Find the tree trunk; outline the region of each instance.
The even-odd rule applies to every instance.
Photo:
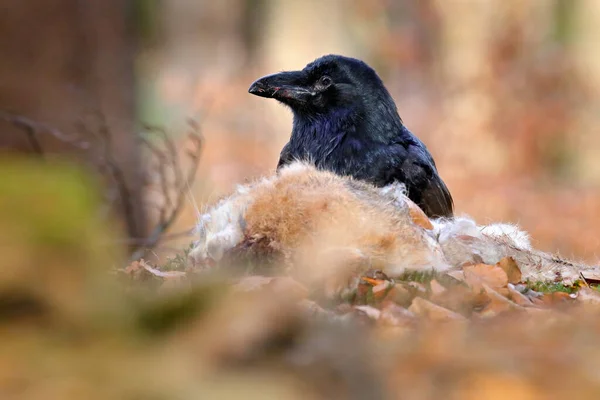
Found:
[[[134,60],[136,44],[131,1],[77,0],[29,0],[25,1],[4,1],[0,15],[0,52],[2,59],[0,66],[0,152],[37,152],[66,154],[82,161],[90,159],[89,151],[99,152],[103,149],[81,150],[40,131],[37,142],[28,137],[27,131],[9,116],[18,115],[71,136],[82,135],[79,125],[83,122],[88,130],[99,133],[104,125],[111,138],[109,151],[122,171],[130,192],[130,203],[138,206],[123,213],[130,237],[143,237],[145,232],[145,220],[141,199],[140,159],[135,139]]]

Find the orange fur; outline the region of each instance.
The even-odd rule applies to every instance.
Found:
[[[355,269],[379,268],[393,278],[406,270],[446,269],[481,260],[491,265],[506,256],[514,257],[522,269],[524,278],[537,278],[550,279],[558,275],[568,281],[575,279],[584,267],[529,248],[528,235],[512,225],[498,224],[478,226],[469,218],[442,219],[431,221],[406,197],[401,184],[380,188],[325,171],[321,171],[306,163],[296,162],[284,168],[276,175],[258,180],[246,186],[239,186],[235,193],[214,205],[201,219],[198,226],[199,239],[190,257],[201,266],[208,260],[218,261],[227,254],[250,254],[259,260],[273,259],[294,274],[309,280],[319,280],[332,275],[345,276]]]
[[[346,258],[342,252],[335,252],[340,260],[328,256],[325,267],[323,255],[331,249],[347,249],[347,253],[362,253],[362,265],[381,268],[392,274],[398,274],[408,268],[412,269],[449,268],[438,245],[423,228],[412,220],[407,197],[398,198],[398,193],[384,193],[379,189],[367,184],[340,177],[332,173],[318,170],[305,164],[295,164],[290,168],[285,168],[275,177],[252,184],[249,188],[251,194],[243,217],[245,225],[243,232],[246,240],[264,243],[265,239],[274,248],[279,249],[295,268],[296,272],[320,275],[321,271],[334,273]]]

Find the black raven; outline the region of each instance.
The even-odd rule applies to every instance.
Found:
[[[434,161],[424,144],[405,127],[399,115],[394,101],[376,72],[361,60],[338,55],[326,55],[310,63],[302,71],[288,71],[266,76],[255,81],[249,88],[249,93],[262,97],[273,98],[290,107],[293,112],[293,128],[290,140],[281,151],[278,169],[296,159],[310,160],[319,168],[328,169],[339,175],[349,175],[356,179],[368,181],[380,188],[398,180],[406,185],[409,198],[419,205],[429,217],[453,217],[453,202],[450,192],[438,174]]]

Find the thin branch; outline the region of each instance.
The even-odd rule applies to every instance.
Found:
[[[156,246],[160,241],[164,233],[173,223],[179,214],[184,203],[185,195],[185,191],[189,182],[193,182],[197,171],[201,153],[203,148],[203,141],[199,131],[198,125],[193,121],[189,121],[191,132],[188,133],[188,137],[192,140],[195,146],[194,150],[188,155],[192,162],[185,177],[185,181],[178,185],[177,190],[177,197],[175,203],[175,207],[168,216],[165,221],[159,222],[148,238],[147,247],[152,248]],[[142,257],[146,253],[146,248],[139,248],[131,255],[130,259],[134,261]],[[178,173],[182,173],[180,169]]]
[[[186,171],[182,168],[177,148],[164,129],[157,127],[147,127],[150,132],[158,134],[165,149],[159,147],[140,136],[141,144],[150,150],[151,154],[157,161],[154,171],[157,171],[158,181],[153,184],[144,179],[147,191],[157,189],[163,198],[163,204],[155,205],[160,215],[158,223],[146,238],[130,238],[123,241],[131,245],[131,260],[137,260],[157,246],[160,241],[168,240],[185,235],[190,235],[192,231],[166,235],[165,233],[172,225],[180,214],[190,185],[195,179],[203,146],[203,141],[198,123],[189,119],[190,130],[187,136],[194,146],[193,150],[184,152],[192,163]],[[104,197],[105,205],[110,208],[119,199],[130,235],[137,231],[136,208],[142,205],[133,203],[132,190],[127,181],[124,172],[112,153],[112,136],[105,116],[99,112],[95,114],[99,123],[98,130],[91,129],[82,121],[77,123],[78,132],[91,141],[84,140],[77,136],[68,136],[58,130],[24,117],[0,110],[0,118],[23,130],[36,153],[43,155],[45,150],[39,140],[39,134],[48,134],[63,142],[85,151],[92,151],[92,143],[100,147],[98,153],[94,152],[88,159],[90,163],[100,174],[108,177],[110,182]],[[170,178],[169,169],[171,168],[173,183]],[[150,202],[146,200],[144,206],[149,206]]]
[[[97,113],[100,120],[100,126],[98,134],[92,131],[90,132],[83,124],[82,128],[98,138],[102,146],[105,164],[110,174],[116,183],[116,187],[120,194],[121,204],[122,202],[123,212],[129,232],[138,232],[137,223],[135,216],[135,206],[133,203],[133,197],[123,171],[114,158],[111,151],[111,137],[109,128],[106,119],[102,113]]]
[[[0,111],[0,119],[4,120],[16,126],[25,130],[26,134],[36,136],[40,133],[45,133],[49,134],[62,142],[66,143],[78,148],[86,150],[90,147],[88,142],[83,141],[76,136],[69,136],[58,130],[20,115],[14,114],[1,110]],[[39,141],[35,138],[38,145],[39,145]],[[40,151],[43,151],[40,145]]]

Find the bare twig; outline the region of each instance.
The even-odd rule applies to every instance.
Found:
[[[176,198],[174,202],[174,207],[168,214],[164,220],[160,221],[150,234],[145,247],[141,247],[133,252],[130,259],[133,261],[139,259],[144,255],[148,248],[153,248],[159,243],[164,233],[173,223],[179,214],[184,203],[186,190],[190,182],[194,181],[203,145],[203,141],[199,131],[199,126],[193,121],[188,121],[191,130],[188,134],[188,138],[193,142],[194,146],[193,151],[187,154],[192,163],[184,177],[176,180]],[[169,151],[173,156],[177,154],[176,150],[169,138],[164,137],[170,149]],[[175,169],[174,174],[182,174],[179,162],[173,160],[173,165]]]
[[[135,216],[135,205],[133,203],[133,199],[130,188],[128,184],[123,171],[114,158],[111,149],[111,140],[108,126],[104,117],[100,115],[100,128],[98,133],[90,129],[84,124],[79,124],[80,129],[88,134],[97,138],[102,148],[102,158],[101,167],[104,167],[115,184],[115,187],[118,192],[127,226],[130,233],[137,232],[137,222]]]
[[[195,178],[203,143],[198,124],[190,119],[188,137],[194,146],[193,150],[185,153],[192,163],[186,171],[182,168],[177,148],[164,129],[157,127],[148,127],[149,131],[160,136],[163,149],[140,135],[140,144],[147,148],[156,161],[155,171],[158,179],[157,183],[145,189],[149,191],[157,188],[164,202],[154,205],[159,211],[159,220],[146,239],[131,237],[122,241],[131,245],[131,260],[137,260],[157,246],[159,242],[190,234],[190,231],[168,235],[164,234],[172,225],[179,215],[183,206],[187,191]],[[107,175],[111,183],[104,196],[107,207],[111,208],[114,203],[119,200],[130,235],[137,231],[135,212],[137,207],[147,206],[152,204],[134,204],[135,200],[132,196],[132,188],[126,179],[124,171],[113,155],[111,143],[112,136],[105,117],[100,113],[96,113],[99,125],[96,131],[83,122],[77,124],[78,132],[82,134],[85,140],[80,136],[69,136],[55,129],[22,116],[16,115],[0,110],[0,118],[23,130],[36,153],[40,155],[45,154],[38,135],[47,134],[63,142],[85,151],[93,150],[94,143],[100,150],[87,160],[103,175]],[[174,183],[169,177],[171,171]]]
[[[89,143],[75,136],[69,136],[58,130],[41,123],[37,122],[25,117],[0,110],[0,119],[10,123],[24,130],[28,136],[28,138],[37,154],[43,154],[43,150],[37,137],[39,133],[46,133],[54,137],[64,143],[66,143],[78,148],[86,150],[90,147]]]

